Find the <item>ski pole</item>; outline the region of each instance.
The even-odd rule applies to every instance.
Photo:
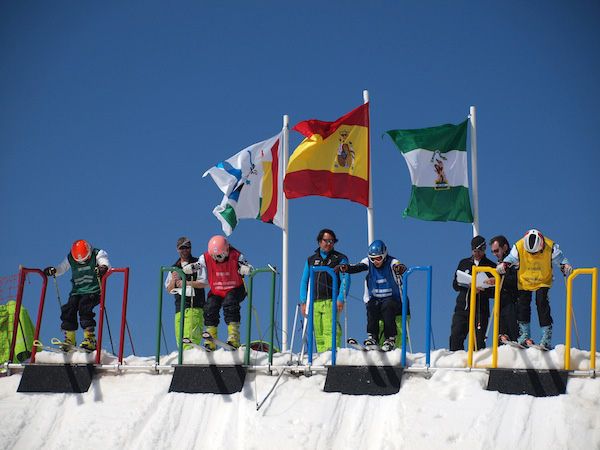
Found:
[[[55,287],[57,298],[58,303],[59,305],[59,309],[62,309],[62,304],[61,300],[60,295],[58,284],[55,275],[52,275]]]
[[[292,330],[292,333],[290,347],[290,358],[288,364],[291,364],[293,359],[293,348],[295,337],[297,322],[298,315],[299,305],[296,305]]]
[[[410,333],[409,322],[408,319],[406,324],[407,334],[408,343],[409,347],[409,350],[411,354],[413,353],[412,346],[412,342],[410,337]]]
[[[348,307],[346,295],[345,290],[343,294],[345,308],[344,311],[344,348],[348,348],[347,340],[348,340],[347,328],[348,320],[347,321],[348,313]]]

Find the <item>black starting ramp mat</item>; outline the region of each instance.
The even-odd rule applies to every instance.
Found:
[[[95,371],[93,364],[30,364],[25,366],[17,392],[28,393],[83,393],[87,392],[91,384]]]
[[[398,393],[400,388],[403,372],[403,368],[398,366],[330,366],[327,371],[327,375],[324,387],[324,392],[335,392],[352,395],[392,395]]]
[[[242,391],[246,375],[246,369],[241,365],[175,365],[173,375],[168,392],[197,393],[231,394]]]
[[[537,397],[555,396],[566,393],[566,389],[568,378],[568,371],[564,370],[509,369],[490,369],[487,390],[508,394],[521,395],[525,394]]]

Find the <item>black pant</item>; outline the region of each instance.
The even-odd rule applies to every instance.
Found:
[[[539,323],[540,326],[548,326],[553,323],[549,301],[549,287],[541,287],[536,292],[535,298],[538,315]],[[519,322],[525,322],[529,323],[531,320],[531,309],[532,291],[527,291],[519,290],[519,293],[517,307],[517,318]]]
[[[234,322],[240,322],[240,303],[244,300],[246,293],[244,286],[241,286],[228,291],[224,298],[209,292],[204,308],[204,322],[206,326],[218,326],[219,322],[219,312],[222,306],[223,310],[224,320],[226,324]]]
[[[61,327],[63,330],[72,331],[77,330],[77,313],[79,313],[80,326],[84,329],[96,327],[95,315],[93,308],[99,304],[100,300],[100,293],[94,293],[92,294],[71,294],[67,303],[61,306]]]
[[[457,301],[451,325],[451,334],[449,340],[450,351],[464,350],[464,343],[469,331],[469,318],[470,310],[464,308],[464,301]],[[486,347],[485,339],[489,318],[489,299],[480,300],[478,297],[476,304],[475,327],[476,349],[482,349]]]
[[[500,303],[499,332],[499,334],[504,334],[508,336],[511,341],[516,341],[519,335],[517,320],[516,306],[512,296],[501,296]]]
[[[384,336],[387,338],[394,337],[398,334],[395,321],[396,315],[401,314],[401,303],[391,297],[381,299],[372,298],[366,305],[367,313],[367,333],[377,340],[379,336],[379,321],[382,320],[384,324]]]

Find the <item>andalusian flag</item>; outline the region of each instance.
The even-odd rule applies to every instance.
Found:
[[[221,222],[223,231],[226,235],[230,235],[237,224],[238,220],[247,218],[256,219],[283,227],[283,196],[280,184],[283,171],[279,151],[283,141],[281,133],[269,139],[252,145],[227,160],[219,163],[204,173],[203,177],[210,175],[224,195],[222,203],[214,208],[213,213]]]
[[[424,220],[437,221],[455,221],[471,223],[473,219],[469,195],[467,156],[466,145],[467,121],[457,125],[448,124],[436,127],[408,130],[391,130],[387,132],[399,148],[408,166],[412,182],[410,205],[404,210],[403,217],[409,216]]]
[[[315,120],[309,120],[298,123],[293,129],[306,136],[290,157],[284,183],[284,190],[288,199],[312,195],[346,199],[369,206],[369,117],[368,102],[333,122],[326,122]]]

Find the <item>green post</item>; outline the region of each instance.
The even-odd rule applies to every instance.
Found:
[[[267,272],[272,272],[271,305],[271,333],[269,345],[269,364],[272,364],[274,325],[275,295],[276,269],[270,266],[266,268],[255,269],[249,274],[248,291],[248,308],[247,331],[246,346],[244,362],[245,365],[250,365],[250,355],[251,333],[251,322],[252,302],[253,280],[254,276],[258,273]]]
[[[159,296],[157,334],[157,338],[156,363],[159,364],[160,360],[161,334],[162,314],[163,292],[163,273],[175,271],[181,276],[182,282],[182,298],[180,314],[181,318],[180,327],[179,345],[178,350],[178,364],[182,365],[183,359],[183,331],[185,314],[186,292],[186,278],[185,274],[181,268],[175,267],[162,266],[159,273]]]

